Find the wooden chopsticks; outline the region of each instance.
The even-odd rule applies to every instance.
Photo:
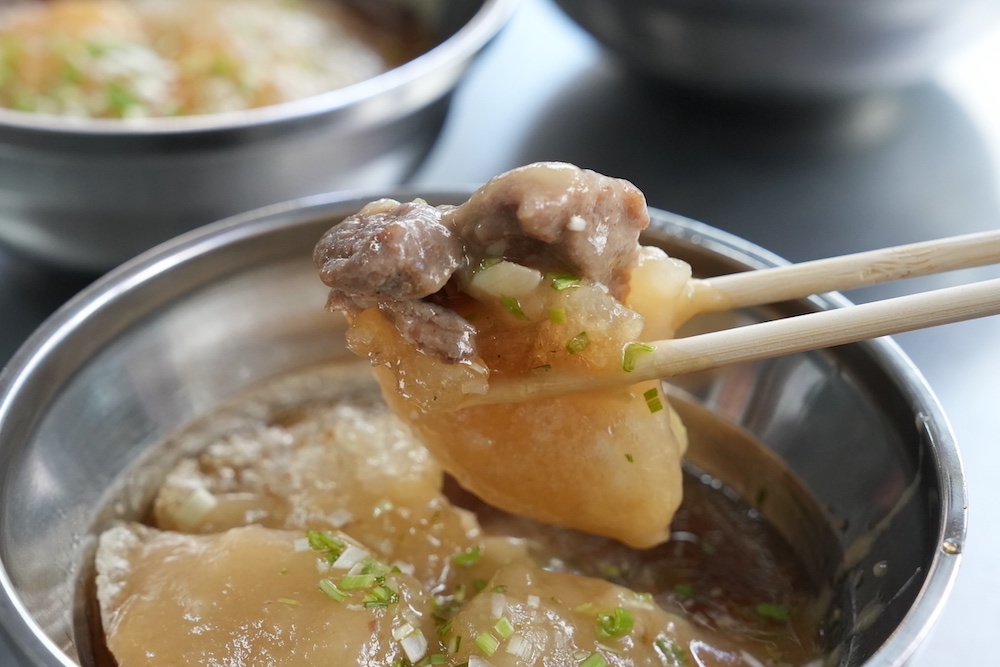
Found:
[[[1000,229],[898,246],[771,268],[748,271],[692,281],[692,286],[699,296],[692,301],[694,308],[680,314],[685,319],[695,314],[730,310],[801,298],[826,292],[846,290],[902,279],[992,264],[1000,261]]]
[[[591,375],[574,374],[556,369],[528,377],[492,380],[486,394],[468,396],[462,407],[522,401],[587,390],[604,389],[704,370],[729,364],[770,358],[970,319],[1000,314],[1000,278],[853,306],[797,316],[687,337],[646,343],[653,349],[634,356],[634,369]],[[773,268],[751,271],[693,282],[697,305],[686,314],[713,312],[793,299],[820,293],[871,285],[883,282],[1000,262],[1000,231],[991,231]]]

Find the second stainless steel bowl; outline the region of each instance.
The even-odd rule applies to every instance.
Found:
[[[901,87],[928,75],[937,64],[979,34],[1000,14],[994,0],[555,0],[569,16],[631,64],[658,79],[715,93],[768,98],[833,98]]]
[[[473,59],[508,20],[518,0],[376,0],[410,7],[435,36],[438,45],[424,55],[372,79],[324,94],[269,107],[200,116],[147,119],[138,122],[113,119],[74,119],[0,109],[0,239],[28,254],[65,267],[102,272],[160,242],[199,225],[260,206],[320,192],[385,186],[401,182],[414,170],[435,141],[448,109],[451,92]]]

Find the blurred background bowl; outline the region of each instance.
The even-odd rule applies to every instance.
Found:
[[[577,23],[639,70],[663,81],[727,95],[797,98],[841,97],[902,86],[928,75],[933,67],[977,35],[981,34],[998,15],[998,3],[992,0],[554,0]]]
[[[324,231],[371,200],[385,195],[404,201],[419,195],[434,204],[458,204],[471,193],[395,191],[350,200],[331,195],[268,208],[198,229],[140,256],[97,280],[44,323],[0,373],[0,624],[25,654],[24,665],[94,665],[94,619],[87,597],[97,533],[115,519],[143,517],[169,456],[153,446],[180,426],[255,383],[316,364],[351,358],[344,345],[345,320],[324,311],[326,292],[311,263],[311,249]],[[965,538],[965,483],[957,451],[944,415],[923,379],[890,339],[878,340],[676,378],[673,391],[765,443],[732,459],[714,460],[694,441],[695,464],[729,482],[776,525],[800,554],[811,554],[843,609],[831,665],[901,666],[914,654],[939,614],[955,579]],[[690,262],[700,277],[771,265],[781,261],[762,249],[706,225],[654,210],[653,224],[643,240]],[[810,518],[789,488],[769,488],[766,504],[759,501],[762,480],[754,477],[773,461],[793,473],[787,484],[805,484],[821,512],[818,525],[796,526],[777,514],[781,508]],[[729,326],[846,304],[844,298],[826,296],[701,319],[700,328]]]
[[[507,22],[518,0],[370,0],[412,9],[433,36],[436,47],[411,61],[366,81],[316,96],[262,108],[197,116],[142,119],[77,119],[0,109],[0,241],[57,266],[101,273],[145,249],[199,225],[260,206],[320,192],[393,185],[406,179],[429,151],[446,116],[452,90],[475,57]]]

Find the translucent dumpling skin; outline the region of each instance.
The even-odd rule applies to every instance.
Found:
[[[395,412],[412,426],[434,456],[463,486],[495,506],[548,523],[613,537],[634,547],[649,547],[669,538],[669,523],[681,500],[681,457],[686,446],[685,431],[653,381],[618,390],[582,393],[562,397],[508,405],[489,405],[446,411],[425,410],[396,391],[397,375],[391,370],[376,367],[376,375],[383,384],[385,397]],[[378,341],[396,340],[398,371],[406,373],[406,354],[414,355],[381,317],[375,315],[357,320],[355,325]],[[572,360],[577,364],[586,364],[585,349]],[[424,373],[423,378],[433,386],[435,380]],[[656,397],[651,408],[647,392]]]
[[[331,288],[330,306],[348,314],[348,347],[372,362],[388,403],[417,433],[442,466],[466,488],[497,507],[548,523],[612,537],[634,547],[650,547],[669,538],[669,522],[681,500],[681,458],[686,446],[684,430],[655,383],[509,405],[461,408],[463,397],[486,392],[492,379],[527,379],[550,372],[596,375],[619,372],[632,356],[644,352],[640,341],[669,335],[689,291],[690,268],[658,251],[640,247],[637,236],[649,221],[642,195],[631,184],[564,164],[542,163],[510,171],[489,182],[461,206],[433,208],[423,203],[374,202],[323,236],[314,258],[324,280]],[[365,284],[339,277],[338,269],[355,248],[379,248],[379,276]],[[389,295],[384,284],[406,284],[418,265],[435,273],[440,288],[402,291]],[[392,218],[394,245],[380,242],[386,216]],[[461,240],[464,259],[456,262],[455,240]],[[444,273],[436,263],[435,257],[448,257]]]
[[[680,446],[672,428],[669,411],[651,415],[636,386],[630,393],[596,392],[509,406],[484,406],[447,413],[423,413],[395,398],[400,414],[407,414],[426,442],[465,487],[499,507],[549,523],[616,538],[634,547],[649,547],[669,538],[669,523],[681,500]]]
[[[344,580],[347,571],[330,568],[323,552],[299,546],[303,533],[279,531],[251,526],[213,535],[199,536],[162,532],[132,524],[103,533],[98,553],[98,591],[108,645],[120,667],[147,665],[200,665],[219,667],[363,664],[373,667],[389,667],[406,657],[406,647],[435,636],[429,595],[411,576],[395,571],[366,586],[347,589]],[[350,597],[335,600],[319,586],[324,579]],[[360,546],[345,535],[333,535],[342,544]]]

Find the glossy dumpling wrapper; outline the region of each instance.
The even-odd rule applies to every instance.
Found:
[[[183,459],[169,472],[155,499],[153,517],[156,528],[189,533],[215,533],[250,524],[285,530],[340,530],[369,545],[376,557],[405,568],[430,589],[447,585],[451,577],[450,558],[477,543],[482,533],[472,513],[452,505],[442,492],[443,472],[412,431],[380,402],[376,391],[367,390],[328,404],[321,403],[298,411],[291,423],[262,424],[220,437],[195,456]]]
[[[301,532],[276,531],[252,525],[213,535],[185,535],[132,524],[115,527],[101,535],[97,556],[97,592],[108,647],[121,667],[151,664],[170,665],[194,664],[233,667],[268,664],[274,667],[319,664],[344,664],[344,656],[359,656],[367,665],[388,667],[405,658],[418,662],[436,642],[430,595],[411,576],[377,565],[381,578],[344,583],[351,570],[330,565],[328,554],[309,545]],[[326,535],[355,550],[364,548],[343,534]],[[324,581],[337,587],[333,597],[320,586]],[[364,570],[361,560],[354,566]]]
[[[638,244],[638,234],[650,223],[643,196],[632,184],[562,163],[538,163],[510,171],[488,182],[459,207],[434,207],[424,202],[375,201],[327,232],[315,247],[314,262],[331,291],[328,307],[348,315],[347,347],[371,361],[388,403],[419,435],[441,465],[465,487],[499,508],[554,524],[612,537],[634,547],[649,547],[669,539],[669,523],[681,500],[681,458],[686,447],[686,433],[656,383],[508,405],[461,408],[464,397],[485,392],[493,379],[519,379],[548,371],[596,375],[618,372],[643,341],[672,335],[690,298],[690,266]],[[359,279],[374,262],[381,268],[374,277]],[[432,283],[415,278],[433,274]]]

